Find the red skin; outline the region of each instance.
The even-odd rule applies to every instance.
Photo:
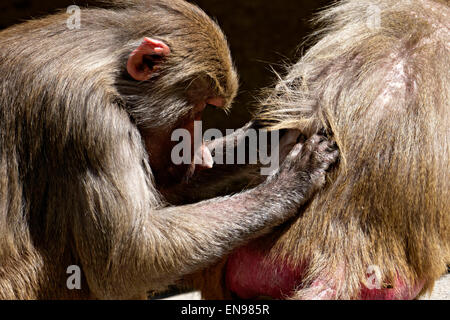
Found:
[[[290,295],[293,289],[301,283],[302,269],[293,270],[284,264],[274,265],[264,259],[264,254],[257,250],[253,249],[249,245],[233,252],[228,259],[226,269],[226,284],[229,289],[243,299],[254,299],[261,296],[277,299],[281,299]]]
[[[231,254],[228,260],[226,270],[226,282],[227,288],[237,295],[241,299],[255,299],[259,297],[270,297],[274,299],[282,299],[291,297],[297,290],[301,289],[302,276],[305,270],[305,265],[295,269],[290,268],[287,264],[279,264],[275,265],[266,259],[263,252],[253,247],[250,244],[237,250]],[[362,284],[359,299],[364,300],[407,300],[414,299],[420,292],[423,287],[423,282],[413,286],[408,286],[399,276],[392,288],[374,289],[370,289]],[[335,294],[331,284],[323,280],[317,280],[310,286],[318,288],[316,295],[307,297],[313,299],[333,299]]]

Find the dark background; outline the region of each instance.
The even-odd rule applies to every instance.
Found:
[[[285,65],[296,60],[305,47],[300,45],[311,32],[313,27],[310,21],[318,10],[331,3],[331,0],[190,0],[196,3],[211,16],[215,18],[224,31],[229,41],[233,57],[240,76],[240,92],[229,116],[220,111],[212,109],[207,110],[204,117],[206,128],[213,127],[221,129],[230,128],[237,128],[250,119],[250,111],[256,103],[255,98],[262,88],[272,85],[275,80],[271,67],[282,73]],[[82,7],[88,5],[95,7],[96,1],[82,0],[1,0],[0,7],[0,30],[22,21],[52,13],[59,9],[64,9],[73,3]]]

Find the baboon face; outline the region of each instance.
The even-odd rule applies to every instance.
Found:
[[[223,34],[215,23],[197,22],[198,18],[192,20],[177,20],[163,31],[171,35],[158,38],[144,37],[140,44],[136,44],[127,58],[126,71],[118,83],[118,88],[125,100],[126,107],[137,123],[143,137],[149,156],[150,163],[158,185],[165,186],[176,184],[192,175],[195,169],[211,168],[212,158],[208,149],[202,144],[194,149],[194,121],[200,121],[204,110],[207,105],[225,109],[229,107],[237,91],[237,76],[232,63],[227,43]],[[177,141],[172,141],[171,136],[176,129],[185,129],[191,138],[191,159],[198,157],[200,161],[175,165],[171,158],[171,153]],[[185,30],[203,28],[202,32],[187,35]],[[179,6],[192,10],[187,4],[178,3]]]
[[[200,132],[194,133],[194,121],[202,121],[202,115],[205,108],[208,105],[221,108],[224,106],[224,98],[216,97],[218,98],[206,99],[201,101],[189,103],[193,107],[187,115],[180,118],[175,124],[154,129],[142,128],[141,131],[149,157],[150,164],[157,183],[160,187],[167,187],[177,184],[190,178],[196,170],[209,169],[213,166],[212,157],[208,148],[203,143],[195,150],[195,138]],[[192,161],[191,163],[175,164],[172,158],[172,152],[176,144],[181,143],[172,139],[172,133],[179,129],[184,130],[189,133],[190,141],[191,145],[190,150]],[[194,163],[196,157],[198,162]]]

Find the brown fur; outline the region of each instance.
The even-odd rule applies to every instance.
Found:
[[[261,240],[261,245],[269,250],[269,254],[276,263],[286,262],[292,266],[298,266],[308,260],[310,264],[303,281],[304,288],[292,294],[292,298],[311,298],[309,284],[322,277],[335,290],[337,299],[357,299],[360,288],[365,279],[368,266],[375,265],[380,267],[385,284],[392,284],[397,274],[405,278],[410,285],[421,280],[425,281],[424,291],[432,289],[434,283],[446,270],[446,264],[450,262],[450,49],[450,35],[448,27],[450,12],[448,1],[387,1],[383,0],[355,1],[341,1],[320,15],[319,22],[326,26],[320,34],[320,40],[289,71],[288,75],[281,79],[265,101],[258,118],[275,129],[296,128],[308,135],[323,129],[333,136],[341,152],[341,164],[331,173],[329,183],[311,202],[300,217],[268,242]],[[377,5],[381,10],[381,29],[371,29],[366,24],[366,10],[369,5]],[[211,289],[221,276],[204,280],[200,287],[208,298],[224,298],[228,297],[227,289],[215,296],[210,295],[218,289]]]
[[[206,267],[246,240],[262,235],[294,215],[299,207],[322,185],[326,169],[336,158],[336,152],[330,151],[328,142],[314,137],[302,152],[303,157],[292,157],[286,166],[264,184],[244,193],[179,207],[169,206],[157,190],[154,177],[158,171],[150,161],[163,158],[163,153],[149,153],[149,147],[170,142],[170,133],[183,121],[190,118],[195,105],[212,95],[225,99],[225,108],[230,105],[237,89],[237,79],[225,38],[217,25],[198,8],[181,0],[120,1],[117,9],[86,9],[81,13],[81,29],[69,30],[66,25],[67,14],[61,14],[13,27],[0,33],[0,299],[127,298],[145,297],[147,291],[163,289],[184,275]],[[145,36],[166,42],[171,51],[148,81],[137,82],[126,71],[129,54],[139,46]],[[77,264],[82,270],[82,290],[68,290],[66,268]],[[272,189],[284,196],[274,198]]]

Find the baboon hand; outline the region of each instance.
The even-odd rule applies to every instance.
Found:
[[[280,168],[279,174],[282,179],[296,179],[300,182],[305,182],[310,183],[315,190],[321,188],[325,183],[325,178],[326,172],[332,164],[334,164],[338,158],[339,152],[335,143],[328,140],[325,136],[316,134],[304,143],[297,143],[286,157]]]

